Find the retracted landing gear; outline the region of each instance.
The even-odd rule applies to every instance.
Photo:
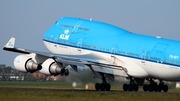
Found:
[[[168,90],[168,86],[164,84],[164,83],[161,79],[159,84],[158,86],[156,82],[153,81],[155,80],[149,79],[151,80],[147,80],[151,82],[150,83],[149,85],[145,84],[143,87],[143,89],[145,92],[149,91],[150,92],[154,92],[152,91],[157,92],[161,92],[163,90],[165,92],[169,91]]]
[[[123,86],[123,90],[126,91],[138,91],[139,89],[139,85],[135,83],[134,79],[131,77],[130,78],[130,84],[124,84]]]
[[[101,83],[96,83],[95,85],[95,89],[98,91],[110,91],[111,87],[111,85],[110,84],[106,82],[106,77],[104,73],[102,76],[102,81],[104,81],[100,84]]]

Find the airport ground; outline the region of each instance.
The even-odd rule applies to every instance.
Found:
[[[162,93],[150,92],[143,92],[141,88],[139,92],[124,92],[121,87],[116,86],[112,87],[112,91],[96,91],[92,89],[85,90],[85,86],[81,85],[77,86],[77,88],[73,88],[71,83],[61,82],[52,82],[54,81],[48,82],[32,82],[25,81],[27,82],[17,81],[0,81],[0,101],[180,101],[180,89],[169,89],[169,92],[165,93],[161,92]]]

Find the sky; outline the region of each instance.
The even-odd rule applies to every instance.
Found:
[[[176,40],[180,40],[180,0],[0,0],[0,64],[5,64],[13,67],[13,62],[15,57],[20,54],[16,53],[8,52],[3,50],[3,47],[6,43],[11,37],[16,37],[16,47],[19,47],[34,50],[42,51],[47,52],[47,50],[44,45],[42,41],[42,37],[48,28],[52,25],[60,18],[66,16],[82,18],[88,19],[92,18],[94,20],[108,23],[119,27],[127,30],[131,32],[152,36],[162,36],[160,37]]]

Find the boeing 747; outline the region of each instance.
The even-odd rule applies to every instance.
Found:
[[[115,76],[121,76],[129,78],[130,81],[129,84],[123,84],[123,91],[138,91],[139,86],[143,86],[144,91],[154,92],[168,91],[168,87],[163,81],[180,81],[180,41],[166,39],[159,37],[147,36],[130,32],[121,28],[105,23],[97,21],[78,18],[68,17],[63,17],[56,21],[45,33],[42,40],[43,40],[44,44],[49,51],[50,52],[43,52],[37,51],[21,48],[15,47],[15,39],[13,36],[6,44],[3,49],[7,51],[22,53],[22,54],[17,56],[14,60],[14,67],[18,70],[24,72],[28,72],[32,73],[38,71],[46,75],[63,75],[67,76],[69,73],[67,66],[71,66],[75,71],[78,71],[78,66],[83,67],[89,67],[93,73],[97,78],[102,79],[102,83],[96,83],[95,88],[98,92],[99,90],[104,91],[104,90],[108,91],[111,89],[111,85],[106,81],[107,78],[113,81]],[[150,84],[144,84],[146,79]]]

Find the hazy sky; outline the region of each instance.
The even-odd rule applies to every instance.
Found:
[[[87,18],[85,19],[93,18],[93,20],[96,20],[109,23],[125,29],[131,32],[145,34],[143,35],[157,36],[157,35],[162,37],[171,39],[180,40],[180,0],[0,0],[0,60],[0,64],[6,64],[9,66],[13,66],[14,58],[19,54],[3,51],[2,49],[5,44],[12,36],[16,38],[16,46],[28,49],[42,51],[47,51],[42,41],[42,37],[44,33],[55,21],[61,17],[66,16],[76,17],[81,18]]]

